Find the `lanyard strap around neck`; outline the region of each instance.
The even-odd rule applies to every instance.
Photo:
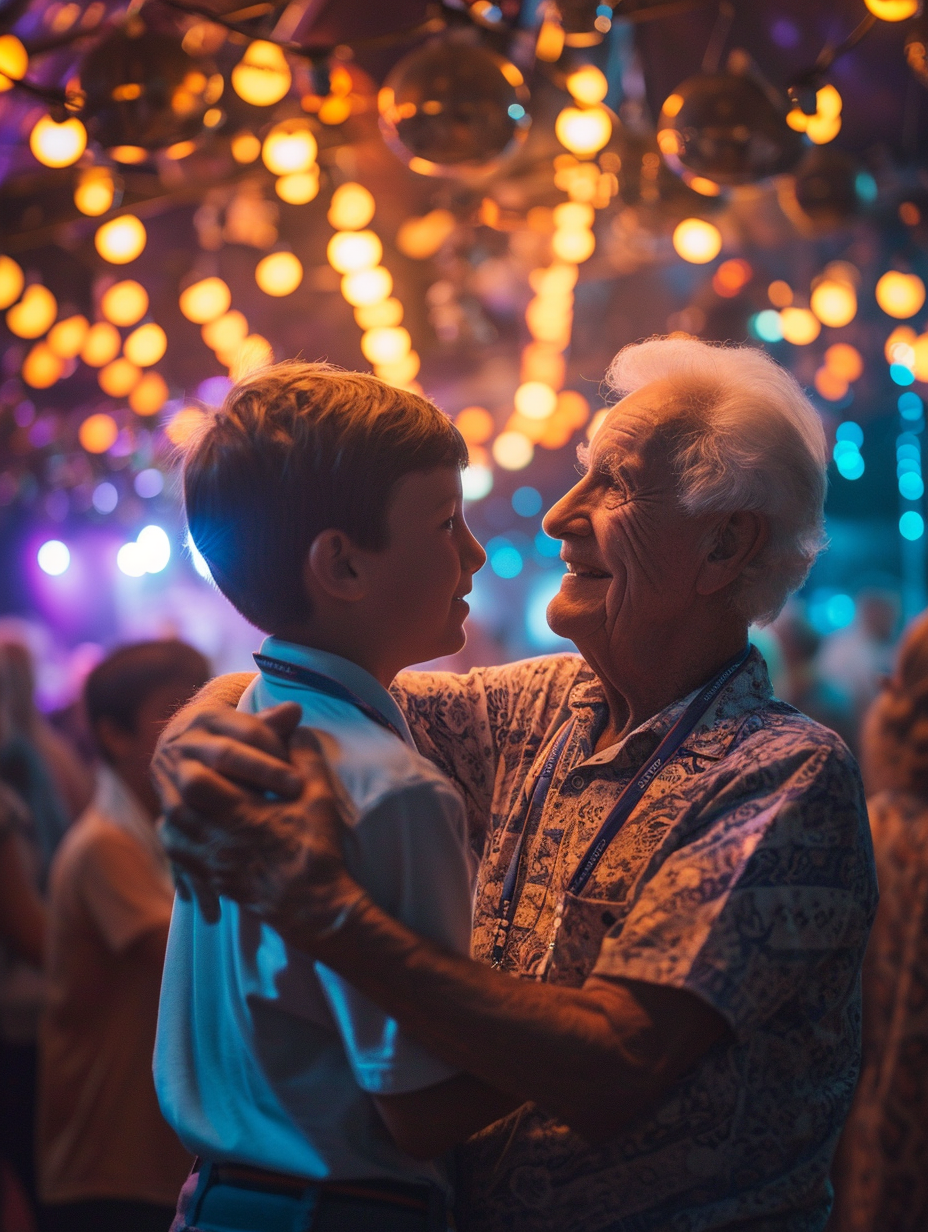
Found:
[[[660,743],[652,756],[642,765],[622,792],[585,853],[567,888],[571,894],[580,895],[611,842],[647,791],[652,781],[674,756],[723,689],[744,667],[750,652],[750,644],[717,673],[697,694]],[[515,892],[526,836],[542,810],[559,762],[565,749],[573,724],[570,720],[565,724],[554,743],[534,787],[527,816],[511,859],[502,890],[491,962],[499,967],[505,949],[508,932],[518,905]]]
[[[256,664],[263,674],[289,683],[302,685],[314,691],[350,704],[369,719],[390,731],[406,744],[406,739],[402,731],[376,708],[365,701],[347,687],[331,677],[303,666],[272,658],[256,652],[253,657]]]

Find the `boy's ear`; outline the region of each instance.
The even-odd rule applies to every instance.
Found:
[[[320,533],[313,542],[308,552],[304,569],[304,580],[311,598],[313,591],[319,590],[332,598],[346,602],[356,601],[364,597],[365,587],[358,549],[344,532],[332,528]]]

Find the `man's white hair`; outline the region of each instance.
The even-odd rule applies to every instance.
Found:
[[[737,607],[750,622],[767,623],[777,615],[789,595],[801,586],[824,543],[823,512],[827,471],[827,448],[820,418],[794,377],[758,348],[708,344],[694,338],[656,338],[621,349],[609,368],[606,381],[622,397],[656,381],[669,381],[676,387],[680,416],[670,418],[671,461],[677,476],[679,501],[688,513],[756,511],[767,516],[769,539],[741,576],[736,593]]]

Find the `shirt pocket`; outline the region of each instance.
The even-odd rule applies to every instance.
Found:
[[[554,940],[554,946],[547,975],[547,983],[578,987],[582,986],[593,970],[605,935],[620,925],[627,911],[627,907],[612,900],[578,896],[568,892],[563,898],[561,922]]]

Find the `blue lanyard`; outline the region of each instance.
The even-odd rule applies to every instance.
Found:
[[[739,655],[727,663],[696,696],[660,743],[651,758],[636,773],[621,794],[585,853],[567,888],[569,893],[579,895],[588,882],[609,845],[643,797],[654,778],[672,759],[721,691],[744,666],[750,653],[749,645]],[[497,929],[491,956],[491,964],[499,967],[505,950],[508,932],[518,906],[515,891],[526,835],[543,808],[547,795],[573,726],[570,720],[562,729],[545,762],[532,793],[531,804],[504,880],[497,920]]]
[[[372,721],[389,730],[406,744],[406,740],[402,731],[376,708],[366,702],[346,686],[326,675],[305,667],[269,657],[256,652],[253,657],[256,664],[263,674],[292,683],[305,686],[315,691],[350,704]]]

